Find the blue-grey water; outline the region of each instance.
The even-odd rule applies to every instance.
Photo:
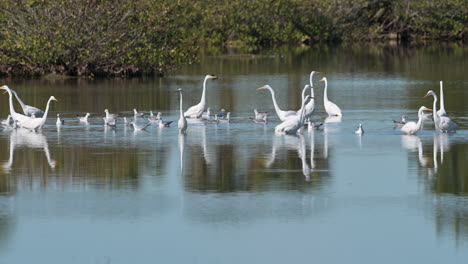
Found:
[[[53,95],[60,101],[52,103],[48,120],[41,133],[5,128],[0,130],[0,263],[375,263],[465,263],[468,258],[468,110],[467,48],[458,46],[414,48],[380,47],[357,47],[298,49],[285,48],[254,54],[203,55],[199,64],[185,67],[164,78],[118,79],[95,80],[81,79],[24,80],[4,79],[0,82],[17,91],[25,103],[44,109],[49,96]],[[255,89],[269,83],[276,91],[278,102],[282,110],[299,108],[301,91],[312,70],[325,72],[314,78],[316,105],[313,121],[325,124],[317,131],[304,130],[299,136],[276,136],[273,129],[280,122],[275,114],[268,91]],[[409,120],[417,120],[417,109],[422,105],[432,108],[432,98],[422,98],[430,88],[439,94],[439,80],[444,81],[447,114],[460,126],[456,133],[446,134],[435,131],[432,120],[426,121],[423,129],[415,136],[404,135],[392,124],[405,113]],[[223,108],[232,113],[231,124],[189,124],[187,135],[181,136],[177,131],[179,98],[176,89],[183,88],[185,109],[199,102],[205,74],[216,74],[220,79],[207,82],[207,106],[216,111]],[[115,130],[103,125],[104,108],[132,119],[132,110],[162,112],[164,120],[175,120],[170,128],[149,127],[148,131],[134,131],[119,118]],[[329,82],[329,98],[343,109],[342,120],[328,119],[323,106],[323,84],[317,81],[325,75]],[[270,122],[264,126],[249,120],[255,108],[270,112]],[[9,114],[8,95],[0,96],[0,116],[4,119]],[[79,123],[74,115],[91,112],[89,124]],[[366,132],[360,137],[353,132],[360,122]],[[58,112],[66,123],[59,128],[54,124]]]

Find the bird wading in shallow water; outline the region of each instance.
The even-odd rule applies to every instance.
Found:
[[[204,111],[206,104],[206,84],[207,80],[212,79],[217,79],[217,76],[213,75],[206,75],[203,83],[203,87],[202,96],[199,104],[193,106],[188,109],[184,114],[185,117],[192,118],[200,118],[202,115]]]
[[[342,116],[342,113],[340,108],[334,103],[328,100],[327,90],[328,88],[327,78],[325,77],[324,77],[319,81],[325,83],[324,94],[324,107],[329,116]]]
[[[412,135],[416,134],[421,128],[423,123],[423,112],[424,110],[431,111],[431,109],[424,107],[426,106],[421,106],[419,110],[418,111],[418,121],[417,123],[413,122],[407,122],[401,129],[401,131],[407,134]]]

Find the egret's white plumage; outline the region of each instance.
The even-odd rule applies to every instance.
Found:
[[[437,112],[437,113],[439,117],[446,116],[447,116],[445,109],[444,102],[443,84],[443,83],[444,82],[440,81],[440,108]]]
[[[340,108],[334,103],[328,100],[327,91],[327,86],[328,86],[326,77],[324,77],[319,81],[321,82],[325,82],[324,95],[324,107],[329,116],[342,116],[342,113]]]
[[[12,117],[10,116],[12,115],[8,115],[7,119],[1,121],[1,124],[6,126],[10,125]]]
[[[313,84],[313,78],[314,74],[320,74],[321,72],[312,71],[310,75],[309,81],[310,83],[310,94],[311,98],[309,102],[306,104],[305,109],[305,114],[306,118],[310,117],[314,111],[315,109],[315,103],[314,92],[313,88],[315,88]]]
[[[193,106],[188,109],[184,114],[185,117],[194,118],[200,118],[202,115],[205,108],[206,102],[206,83],[208,79],[216,79],[218,78],[214,75],[206,75],[203,83],[203,87],[202,96],[199,104]]]
[[[401,131],[407,134],[412,135],[416,134],[421,128],[423,123],[423,111],[426,110],[430,111],[431,109],[424,107],[426,106],[421,106],[419,110],[418,111],[418,121],[417,123],[413,122],[407,122],[401,129]]]
[[[287,120],[289,116],[295,116],[297,115],[297,111],[287,110],[289,111],[284,111],[280,109],[278,105],[275,97],[275,93],[273,89],[269,85],[265,85],[256,89],[259,90],[265,89],[269,90],[271,94],[274,107],[276,112],[278,116],[281,121],[285,121]]]
[[[25,122],[33,118],[30,117],[16,112],[13,105],[13,99],[12,90],[7,86],[5,85],[0,88],[1,89],[2,89],[9,93],[9,102],[10,114],[14,121],[19,123],[21,122]]]
[[[310,95],[307,95],[306,97],[302,99],[301,107],[302,111],[301,111],[300,115],[293,115],[288,118],[280,124],[275,127],[275,131],[276,133],[285,134],[295,134],[299,131],[298,130],[303,126],[305,119],[304,111],[305,112],[304,106],[306,102],[310,97]]]
[[[48,101],[46,107],[46,109],[42,117],[38,118],[30,118],[26,120],[20,121],[19,122],[19,126],[20,126],[27,129],[36,131],[41,129],[44,124],[45,124],[47,117],[51,101],[59,101],[53,96],[51,96]]]
[[[424,97],[431,96],[433,96],[433,117],[436,131],[437,130],[439,130],[445,133],[451,132],[455,132],[457,128],[457,126],[449,117],[445,116],[439,116],[436,109],[437,105],[437,96],[434,91],[431,90],[430,89]]]
[[[179,88],[178,90],[180,95],[180,116],[178,121],[178,125],[179,133],[186,133],[187,125],[187,121],[184,116],[183,109],[183,102],[182,89]]]

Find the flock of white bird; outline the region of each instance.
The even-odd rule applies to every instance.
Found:
[[[304,126],[308,126],[310,130],[318,127],[321,125],[315,125],[309,120],[315,109],[315,103],[313,79],[314,74],[323,74],[319,72],[312,71],[309,79],[309,83],[304,86],[301,96],[302,100],[300,109],[296,111],[290,110],[284,111],[280,109],[276,100],[275,90],[268,85],[264,85],[256,90],[268,90],[272,96],[272,100],[275,111],[281,123],[275,127],[275,133],[280,134],[298,134]],[[52,95],[47,102],[45,112],[35,107],[27,105],[22,101],[15,91],[5,85],[0,88],[9,94],[9,102],[10,114],[7,119],[2,121],[2,124],[6,126],[20,127],[35,131],[40,130],[46,121],[51,101],[59,101]],[[443,89],[443,84],[440,80],[440,92],[441,98],[439,111],[437,105],[438,97],[434,91],[429,90],[424,97],[433,96],[433,109],[426,108],[425,106],[421,106],[418,111],[418,122],[407,122],[404,115],[401,121],[394,121],[396,125],[401,126],[401,131],[407,134],[416,134],[421,128],[425,118],[424,111],[432,111],[433,119],[435,125],[435,129],[445,133],[456,132],[457,126],[447,115],[444,104]],[[229,122],[230,118],[230,112],[226,112],[223,108],[218,114],[211,115],[210,108],[205,113],[206,101],[206,85],[207,81],[217,79],[216,75],[206,75],[203,84],[203,88],[200,103],[189,108],[184,113],[183,106],[182,90],[178,89],[180,96],[180,117],[178,121],[178,128],[180,133],[186,133],[189,121],[201,121],[207,123]],[[134,108],[134,122],[128,122],[125,116],[124,121],[125,125],[133,126],[134,130],[144,130],[153,123],[157,123],[161,127],[168,127],[173,121],[163,121],[159,112],[156,116],[151,112],[147,124],[141,126],[137,124],[137,117],[145,117],[145,114],[140,113]],[[323,77],[319,82],[324,82],[324,90],[323,101],[324,107],[329,117],[342,117],[342,110],[334,103],[329,100],[327,92],[328,88],[327,78]],[[108,109],[105,109],[104,125],[112,127],[116,127],[116,118],[120,115],[109,113]],[[255,123],[267,123],[268,112],[259,112],[254,108],[255,117],[251,118]],[[13,101],[13,96],[17,99],[23,111],[23,114],[15,112]],[[80,122],[87,122],[91,113],[87,113],[84,117],[78,117]],[[364,130],[362,124],[359,124],[355,134],[363,134]],[[60,119],[60,115],[58,113],[56,125],[62,125],[64,121]],[[306,93],[310,90],[310,94]]]

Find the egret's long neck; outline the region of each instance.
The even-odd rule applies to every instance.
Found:
[[[304,115],[305,111],[305,102],[306,102],[305,98],[302,99],[301,108],[300,118],[299,121],[300,119],[300,124],[304,124],[305,114]]]
[[[417,126],[417,130],[421,130],[420,129],[423,123],[423,109],[420,109],[418,112],[418,121],[416,125]]]
[[[438,98],[437,100],[437,95],[433,94],[434,99],[433,104],[433,118],[435,123],[438,124],[439,118],[437,112],[436,106],[437,102]]]
[[[22,109],[23,109],[23,113],[24,111],[26,115],[26,105],[24,103],[19,97],[16,92],[13,92],[15,96],[15,97],[20,104]]]
[[[9,90],[6,91],[9,93],[9,102],[10,112],[12,116],[17,113],[15,111],[14,109],[13,102],[12,92]]]
[[[42,118],[44,120],[48,119],[47,118],[48,113],[49,109],[50,103],[52,100],[52,98],[48,98],[50,99],[48,100],[44,114]]]
[[[304,100],[306,95],[305,96],[306,91],[308,88],[308,86],[305,86],[302,92],[301,96],[301,100]],[[303,108],[304,110],[304,105],[300,108],[299,113],[302,112]]]
[[[327,102],[328,101],[327,90],[327,85],[328,87],[327,83],[327,79],[325,79],[324,82],[325,82],[324,95],[324,102]]]
[[[273,89],[269,87],[267,88],[270,92],[272,97],[272,99],[276,113],[277,113],[278,117],[280,117],[282,111],[279,107],[275,98],[275,93]]]
[[[310,75],[310,81],[309,79],[310,83],[310,86],[313,86],[313,76],[315,72],[312,72]]]
[[[203,83],[203,88],[202,95],[200,103],[201,104],[205,105],[206,101],[206,83],[209,78],[205,78],[204,82]]]
[[[440,105],[440,110],[441,110],[445,111],[444,104],[444,99],[443,88],[443,84],[441,80],[440,85],[440,94],[441,98]]]
[[[180,90],[180,117],[183,118],[183,108],[182,110],[183,100],[182,93]]]

